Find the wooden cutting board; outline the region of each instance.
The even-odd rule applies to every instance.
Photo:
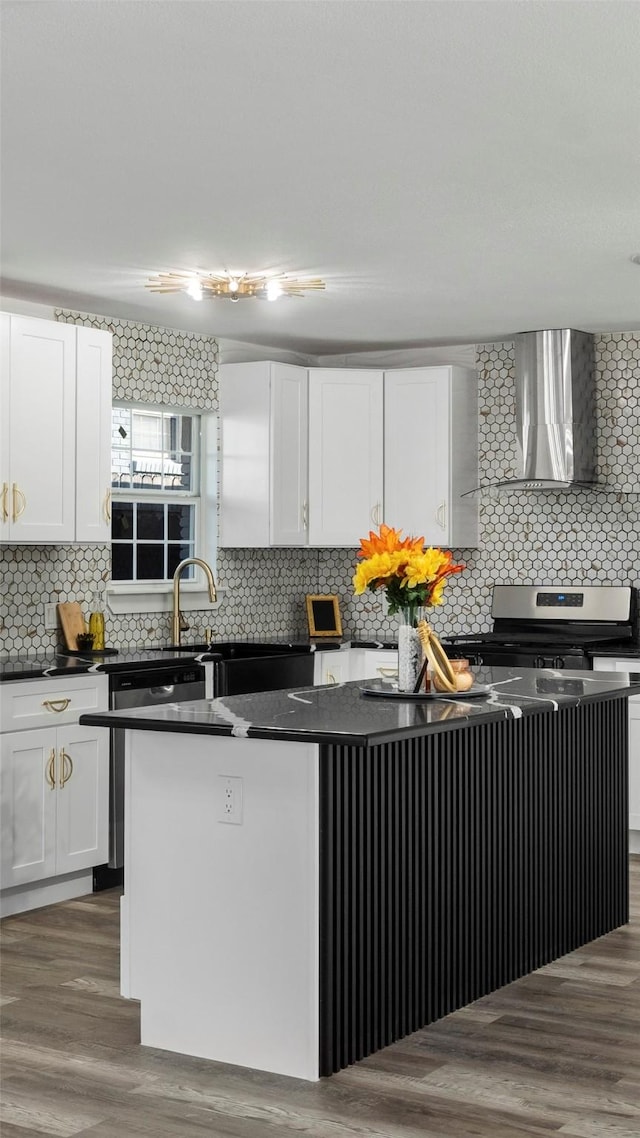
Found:
[[[86,627],[79,602],[66,602],[57,604],[57,610],[59,615],[60,623],[64,636],[67,649],[74,651],[78,651],[77,636],[86,631]]]

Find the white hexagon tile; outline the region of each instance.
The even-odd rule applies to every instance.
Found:
[[[493,583],[558,584],[640,584],[640,333],[601,334],[595,339],[597,375],[597,452],[599,477],[622,492],[606,496],[578,490],[547,493],[485,491],[479,500],[481,532],[479,549],[454,550],[454,556],[466,564],[466,572],[448,582],[445,603],[430,615],[440,634],[487,631],[491,626],[490,605]],[[194,639],[213,623],[216,636],[284,636],[306,634],[305,593],[338,594],[345,637],[394,638],[397,620],[385,616],[380,599],[370,593],[354,598],[351,581],[356,562],[354,551],[342,549],[220,550],[215,573],[224,596],[212,622],[207,612],[188,613]],[[59,309],[57,319],[109,329],[114,335],[114,399],[217,408],[217,342],[213,338]],[[44,602],[77,599],[88,609],[97,584],[109,578],[110,547],[10,547],[0,550],[4,581],[0,606],[3,650],[14,652],[53,648],[57,633],[44,630]],[[512,343],[479,345],[477,351],[480,403],[480,482],[512,477],[515,469],[515,393]],[[110,643],[148,646],[169,640],[169,616],[140,614],[123,617],[107,616]]]

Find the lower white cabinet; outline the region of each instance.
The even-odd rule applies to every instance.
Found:
[[[314,680],[315,685],[339,683],[377,678],[390,679],[396,678],[398,672],[397,651],[392,649],[368,649],[343,647],[339,650],[323,651],[319,649],[316,653]]]
[[[316,651],[314,667],[314,685],[327,685],[347,682],[350,678],[350,649],[346,647],[338,650]]]
[[[397,650],[352,648],[351,653],[351,679],[355,680],[376,679],[392,680],[397,678],[398,672],[398,655]]]
[[[629,829],[635,831],[640,831],[640,696],[632,696],[629,700]],[[640,673],[640,659],[599,657],[594,659],[593,666],[594,670],[605,671],[623,671]]]
[[[83,711],[108,708],[108,678],[96,674],[7,682],[0,686],[0,706],[4,731],[0,738],[0,889],[13,891],[2,896],[3,913],[17,912],[62,899],[55,891],[63,878],[66,897],[88,892],[78,884],[89,869],[108,861],[109,827],[109,730],[82,726],[76,721]],[[38,898],[28,887],[38,882]]]
[[[6,888],[90,868],[108,860],[108,793],[109,735],[105,729],[73,725],[64,727],[14,732],[1,736],[0,745],[0,805],[1,855],[0,888]]]

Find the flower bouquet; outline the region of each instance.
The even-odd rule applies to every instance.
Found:
[[[357,556],[361,559],[353,578],[355,595],[382,589],[386,595],[390,615],[401,613],[401,624],[399,634],[399,690],[410,690],[420,670],[422,652],[416,626],[422,614],[420,610],[441,604],[447,577],[460,572],[466,567],[462,564],[454,564],[451,552],[435,547],[424,547],[424,537],[401,538],[401,531],[382,524],[377,535],[371,530],[367,539],[362,538]]]

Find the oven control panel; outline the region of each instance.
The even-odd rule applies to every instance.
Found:
[[[536,607],[575,608],[582,607],[584,602],[584,595],[580,592],[543,592],[536,595]]]

